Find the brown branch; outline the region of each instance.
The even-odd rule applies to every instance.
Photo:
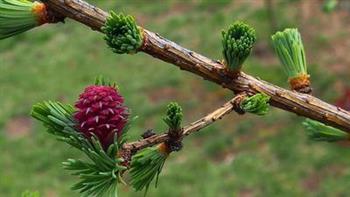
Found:
[[[188,71],[220,85],[225,88],[231,89],[234,93],[245,92],[249,94],[254,94],[260,92],[267,94],[271,97],[271,105],[296,114],[313,119],[346,131],[350,133],[350,113],[333,105],[327,103],[313,96],[299,93],[294,91],[290,91],[276,86],[264,81],[253,77],[242,72],[234,76],[227,72],[223,64],[186,49],[148,30],[144,30],[145,42],[142,51],[154,57],[178,66],[181,69]],[[86,25],[94,30],[100,31],[106,20],[108,13],[85,2],[81,0],[44,0],[49,8],[63,15],[73,19]]]
[[[223,118],[224,116],[228,114],[235,109],[238,108],[237,104],[239,104],[242,99],[245,95],[243,94],[239,94],[236,96],[228,102],[223,105],[219,108],[200,119],[188,125],[183,128],[182,139],[187,136],[200,130],[206,127],[216,121]],[[144,148],[152,146],[166,141],[170,138],[168,134],[164,132],[164,134],[156,135],[134,142],[124,144],[123,149],[131,152],[135,152]]]

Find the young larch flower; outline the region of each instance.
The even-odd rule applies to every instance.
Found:
[[[94,135],[98,138],[102,145],[105,150],[108,149],[109,145],[113,143],[114,137],[116,133],[119,138],[122,134],[123,129],[128,121],[129,112],[128,114],[128,108],[124,104],[124,100],[115,87],[98,85],[94,85],[86,88],[83,93],[80,94],[79,99],[76,103],[75,106],[77,110],[75,114],[74,113],[74,118],[77,122],[77,129],[89,138]]]

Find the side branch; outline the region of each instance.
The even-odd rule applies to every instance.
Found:
[[[350,132],[350,113],[344,110],[332,105],[312,96],[281,88],[259,79],[253,77],[242,72],[234,76],[226,71],[224,65],[218,61],[212,60],[208,58],[184,48],[162,37],[157,34],[144,29],[144,41],[142,51],[154,57],[178,66],[179,68],[193,73],[218,84],[225,88],[229,89],[236,93],[245,92],[249,94],[253,94],[261,92],[271,97],[271,105],[284,110],[325,123],[325,124]],[[45,0],[44,2],[54,11],[73,19],[86,25],[94,30],[101,31],[101,27],[105,24],[108,13],[81,0]]]
[[[204,128],[216,121],[223,118],[223,117],[231,112],[235,109],[237,108],[237,104],[239,104],[242,99],[242,95],[240,93],[228,102],[223,105],[219,108],[200,119],[184,127],[183,130],[182,138],[183,138]],[[124,144],[123,149],[131,152],[135,152],[144,148],[149,147],[166,141],[170,138],[169,137],[167,133],[163,133],[165,134],[156,135],[152,136],[151,137],[134,142],[129,142],[131,143]]]

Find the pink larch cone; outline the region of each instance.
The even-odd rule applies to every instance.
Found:
[[[82,94],[80,94],[79,99],[75,105],[77,111],[74,115],[74,117],[77,122],[77,129],[90,139],[93,134],[97,136],[103,147],[106,150],[113,142],[115,134],[121,137],[122,131],[126,124],[128,119],[128,108],[124,104],[124,100],[123,98],[114,87],[106,86],[93,85],[86,88]]]

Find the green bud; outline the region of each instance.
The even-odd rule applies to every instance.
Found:
[[[177,102],[171,102],[173,103],[168,104],[166,113],[166,117],[163,118],[164,122],[168,125],[170,129],[177,130],[181,128],[181,123],[183,118],[183,114],[181,106],[176,103]]]
[[[231,25],[227,31],[222,31],[222,39],[223,51],[223,55],[225,59],[226,65],[231,71],[239,71],[241,68],[243,63],[249,55],[256,40],[256,36],[254,28],[253,28],[242,22],[238,21]]]
[[[37,13],[35,13],[35,7],[40,3],[24,0],[0,0],[0,40],[3,39],[14,36],[29,30],[35,27],[40,25],[38,18]]]
[[[247,97],[241,102],[240,106],[243,111],[251,113],[258,115],[266,115],[269,110],[269,103],[270,97],[262,93],[259,93],[252,96],[248,97]]]
[[[112,11],[105,24],[102,30],[105,34],[105,39],[108,45],[115,53],[120,54],[131,54],[135,53],[139,50],[143,43],[143,38],[142,31],[137,25],[134,18],[130,15],[118,14]]]
[[[273,45],[278,56],[283,65],[285,72],[290,79],[298,77],[303,75],[307,75],[307,68],[305,55],[304,48],[300,34],[297,29],[293,28],[293,29],[288,28],[283,31],[275,33],[272,38]]]

